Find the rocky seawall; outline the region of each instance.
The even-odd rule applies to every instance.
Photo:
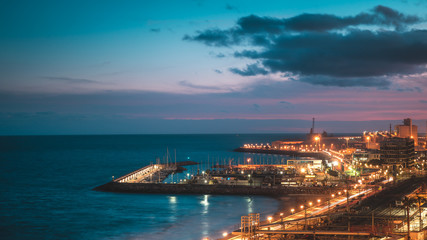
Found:
[[[337,189],[322,187],[285,187],[281,186],[273,187],[257,187],[233,185],[212,185],[190,184],[168,184],[146,183],[119,183],[113,181],[94,188],[95,191],[115,192],[126,193],[146,193],[169,194],[201,194],[224,195],[251,195],[274,196],[282,196],[290,194],[325,194]]]

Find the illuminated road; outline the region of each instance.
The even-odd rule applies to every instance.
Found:
[[[336,206],[347,201],[347,197],[342,195],[341,196],[333,198],[329,201],[329,205],[324,201],[323,204],[311,207],[307,209],[307,217],[311,217],[321,215],[329,210],[333,210]],[[283,229],[282,224],[282,218],[270,220],[272,222],[261,226],[259,230],[266,230],[270,227],[270,230],[290,229],[290,228],[294,226],[285,225],[285,228]],[[304,221],[305,217],[305,210],[300,211],[296,213],[283,218],[283,222],[293,221],[295,220]],[[357,197],[363,194],[367,194],[372,192],[372,189],[368,189],[355,193],[349,196],[349,200]],[[231,239],[236,240],[241,239],[241,235],[231,236],[225,239]],[[235,232],[232,234],[239,234],[241,233]]]

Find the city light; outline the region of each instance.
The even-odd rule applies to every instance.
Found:
[[[222,234],[224,238],[225,237],[228,235],[228,234],[229,233],[225,232]]]
[[[302,209],[305,207],[302,205],[299,207]]]
[[[270,216],[268,218],[269,223],[270,222],[271,222],[273,218]]]
[[[321,201],[321,199],[317,199],[317,202],[320,203]]]
[[[294,213],[295,209],[293,207],[291,210],[292,215]]]

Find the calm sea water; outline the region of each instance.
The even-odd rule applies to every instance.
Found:
[[[0,137],[0,239],[200,239],[205,236],[220,237],[223,231],[230,231],[233,225],[240,223],[240,216],[253,212],[259,212],[265,217],[278,209],[278,202],[274,199],[261,197],[194,195],[126,194],[96,192],[91,189],[111,180],[111,176],[120,176],[155,161],[156,158],[165,159],[166,149],[170,150],[168,159],[175,159],[175,149],[177,161],[191,160],[203,163],[200,167],[207,166],[207,162],[228,162],[230,158],[240,161],[249,155],[231,151],[245,143],[265,143],[284,138],[297,138],[303,135],[277,135],[119,135],[97,136],[44,136]],[[251,156],[266,161],[283,161],[283,157]],[[176,181],[184,177],[186,173],[182,173],[167,181]],[[195,173],[198,166],[188,167],[188,173]]]

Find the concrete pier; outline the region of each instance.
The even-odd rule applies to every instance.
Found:
[[[122,183],[144,183],[157,182],[161,182],[165,179],[172,173],[181,170],[183,166],[190,165],[194,165],[198,163],[190,161],[186,161],[184,162],[179,162],[175,164],[152,164],[141,168],[125,175],[116,179],[113,179],[113,182]]]

